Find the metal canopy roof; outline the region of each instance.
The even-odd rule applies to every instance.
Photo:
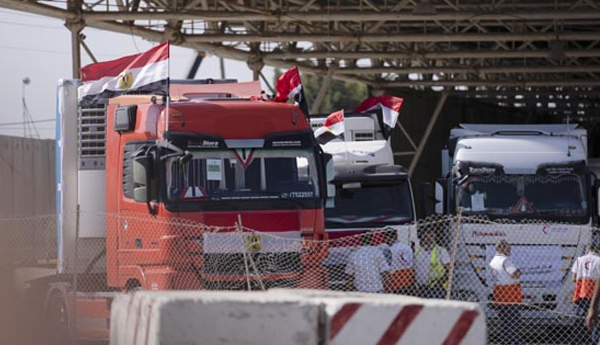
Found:
[[[135,35],[159,42],[168,39],[174,44],[209,52],[222,57],[246,61],[257,77],[263,65],[286,68],[298,65],[302,72],[316,73],[331,78],[363,82],[376,91],[404,87],[427,89],[433,86],[443,86],[449,92],[505,105],[521,107],[561,116],[568,114],[582,121],[593,116],[600,116],[600,0],[537,1],[533,0],[352,0],[88,0],[42,1],[0,0],[0,6],[63,19],[74,35],[74,60],[78,60],[80,32],[85,26]]]

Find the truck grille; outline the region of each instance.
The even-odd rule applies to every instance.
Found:
[[[78,129],[79,166],[81,170],[101,170],[105,169],[105,164],[106,124],[106,106],[103,104],[89,108],[79,108]]]
[[[247,261],[247,266],[250,274],[257,274],[254,270],[253,261],[259,274],[263,275],[274,274],[292,273],[301,271],[302,265],[299,253],[254,253],[246,255]],[[242,275],[246,275],[246,265],[244,261],[244,255],[239,253],[234,254],[203,254],[204,261],[203,270],[205,274],[219,275],[223,276]]]

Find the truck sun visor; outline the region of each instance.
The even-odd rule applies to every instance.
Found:
[[[502,175],[505,173],[503,167],[499,164],[483,162],[470,162],[458,161],[456,165],[456,169],[454,173],[455,177],[459,178],[465,176],[480,175]]]
[[[585,171],[585,167],[586,165],[584,161],[578,161],[580,162],[562,163],[553,163],[543,164],[538,167],[536,174],[541,175],[553,175],[576,174],[583,174]]]

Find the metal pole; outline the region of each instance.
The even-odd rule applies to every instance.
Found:
[[[90,49],[89,50],[89,46],[84,41],[86,37],[84,34],[80,34],[79,36],[81,45],[84,49],[93,63],[97,63],[98,62],[97,60]]]
[[[450,300],[452,288],[453,278],[453,272],[455,265],[456,255],[459,237],[459,231],[461,226],[462,218],[462,208],[458,210],[457,220],[456,220],[454,237],[451,258],[449,266],[448,279],[448,285],[446,293],[446,300]]]
[[[409,142],[413,148],[414,149],[416,150],[417,148],[416,144],[414,142],[411,138],[408,133],[405,129],[401,124],[398,120],[397,125]]]
[[[313,104],[310,112],[313,114],[317,112],[319,107],[323,100],[325,95],[329,89],[330,84],[337,66],[333,65],[329,67],[328,72],[320,88],[316,98]]]
[[[418,147],[409,169],[409,177],[411,177],[414,171],[429,137],[434,126],[446,100],[448,95],[448,91],[443,91],[441,94],[433,114]]]
[[[78,267],[78,251],[80,231],[80,224],[81,218],[80,211],[80,205],[77,205],[76,212],[75,237],[74,260],[72,267],[74,271],[73,280],[73,306],[72,304],[73,312],[73,324],[75,325],[75,329],[77,329],[77,324],[78,320],[77,315],[77,297],[79,268]],[[69,304],[68,297],[67,299],[67,305]]]
[[[222,57],[219,58],[220,73],[221,79],[225,79],[226,77],[225,71],[225,67],[224,58]]]
[[[276,90],[275,89],[267,79],[261,71],[259,74],[263,81],[266,85],[272,94],[276,94]]]
[[[81,29],[75,26],[68,28],[71,30],[72,64],[72,75],[74,79],[80,79],[81,57],[80,41],[79,37]]]
[[[72,75],[74,79],[80,79],[81,57],[81,46],[80,48],[81,37],[80,36],[81,32],[85,26],[85,22],[79,18],[66,19],[64,26],[70,30],[71,34],[71,43],[72,65]],[[69,3],[69,10],[75,12],[80,11],[80,4],[78,9],[76,4]]]
[[[28,129],[27,120],[26,110],[25,93],[25,86],[29,83],[29,79],[30,78],[26,77],[22,79],[22,110],[23,130],[23,137],[26,138],[27,136],[27,127]]]
[[[251,254],[247,254],[245,249],[243,249],[244,265],[245,269],[247,287],[247,291],[251,291],[252,289],[250,279],[250,274],[248,262],[248,255],[250,255]],[[239,221],[235,222],[236,231],[239,236],[241,242],[244,243],[243,234],[242,222],[240,213],[239,215],[238,213],[238,220]],[[242,247],[243,248],[243,244]]]

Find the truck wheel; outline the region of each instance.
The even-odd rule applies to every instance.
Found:
[[[57,292],[53,292],[50,296],[47,302],[46,313],[46,333],[49,341],[46,343],[56,345],[63,344],[68,345],[72,344],[69,328],[69,322],[68,311],[66,302],[61,293]]]

